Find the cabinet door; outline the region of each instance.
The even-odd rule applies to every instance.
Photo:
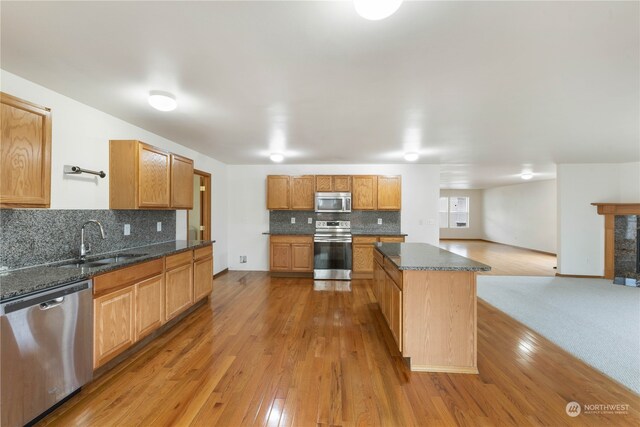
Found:
[[[402,352],[402,292],[391,279],[390,284],[390,329],[395,340],[399,350]]]
[[[270,271],[291,271],[291,243],[271,242],[270,247]]]
[[[379,176],[377,186],[377,210],[401,210],[401,176]]]
[[[170,207],[170,155],[167,153],[146,144],[139,143],[139,154],[138,177],[139,184],[138,195],[138,206],[152,208],[166,208]]]
[[[182,209],[193,209],[193,175],[193,160],[172,154],[171,157],[171,207]]]
[[[292,259],[291,264],[292,266],[291,271],[312,272],[313,270],[313,244],[309,243],[291,243],[291,255]]]
[[[320,192],[329,192],[333,191],[332,188],[332,176],[328,175],[316,175],[315,178],[315,191]]]
[[[376,261],[374,261],[374,270],[373,289],[373,293],[376,300],[379,304],[381,309],[382,308],[381,304],[382,290],[384,286],[384,277],[385,273],[381,265]]]
[[[134,315],[134,287],[129,287],[94,299],[94,369],[100,366],[117,355],[130,346],[135,342]]]
[[[135,340],[139,340],[161,326],[164,320],[164,316],[163,295],[164,291],[163,286],[163,276],[159,275],[148,279],[136,284],[135,289],[135,309],[136,315],[135,319],[136,331]]]
[[[373,254],[374,248],[372,244],[368,243],[369,244],[353,244],[353,272],[367,272],[369,273],[373,271]]]
[[[210,257],[194,261],[193,271],[194,277],[194,300],[196,301],[211,294],[213,287],[213,258]]]
[[[315,184],[313,175],[309,175],[305,176],[295,176],[291,177],[291,209],[304,210],[314,210],[315,198],[314,186]]]
[[[271,175],[267,177],[267,210],[285,210],[290,208],[290,177],[281,175]]]
[[[378,193],[377,186],[377,176],[352,176],[352,209],[357,210],[373,210],[377,208],[377,197]]]
[[[193,283],[192,264],[187,264],[171,270],[167,270],[165,274],[165,302],[166,320],[170,320],[193,304]]]
[[[0,92],[1,109],[0,118],[1,122],[0,151],[0,207],[50,207],[51,155],[51,118],[49,109],[35,105],[6,94]]]
[[[332,191],[337,192],[351,192],[351,176],[343,175],[337,175],[332,177]]]

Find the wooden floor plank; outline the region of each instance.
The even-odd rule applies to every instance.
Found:
[[[40,425],[67,426],[154,426],[158,425],[193,426],[381,426],[516,425],[520,426],[607,425],[637,425],[640,421],[639,397],[488,304],[478,302],[478,375],[410,372],[395,345],[370,290],[370,280],[352,280],[350,293],[327,287],[316,292],[310,279],[273,279],[263,272],[230,272],[216,279],[210,301],[140,351],[93,382],[42,421]],[[576,419],[566,416],[565,407],[570,400],[585,404],[630,404],[628,414],[580,415]]]

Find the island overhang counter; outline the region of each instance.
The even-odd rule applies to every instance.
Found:
[[[491,270],[489,266],[425,243],[382,243],[376,245],[374,268],[373,293],[401,354],[407,359],[412,371],[463,373],[477,373],[477,313],[476,276],[478,272]]]

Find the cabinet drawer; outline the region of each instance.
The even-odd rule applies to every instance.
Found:
[[[374,236],[354,236],[353,239],[353,244],[372,244],[377,242],[377,238]]]
[[[308,236],[286,235],[273,235],[269,237],[271,243],[313,243],[313,236]]]
[[[166,257],[166,269],[168,270],[184,265],[191,263],[193,259],[193,251],[189,250],[184,252]]]
[[[163,270],[163,258],[154,260],[116,270],[111,272],[94,277],[94,281],[93,294],[96,296],[103,295],[112,291],[126,287],[150,277],[161,274]]]
[[[384,268],[388,275],[393,280],[400,290],[404,289],[403,288],[402,283],[402,273],[389,259],[385,258],[384,261]]]
[[[380,236],[378,240],[382,243],[403,243],[405,239],[403,236]]]
[[[213,256],[213,247],[211,245],[204,247],[195,249],[194,252],[194,260],[197,260]]]

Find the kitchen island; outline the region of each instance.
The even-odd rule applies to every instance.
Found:
[[[374,269],[373,292],[400,352],[409,362],[411,371],[462,373],[477,373],[477,349],[476,274],[480,271],[489,271],[491,267],[428,244],[420,243],[382,243],[376,245],[374,256]]]

